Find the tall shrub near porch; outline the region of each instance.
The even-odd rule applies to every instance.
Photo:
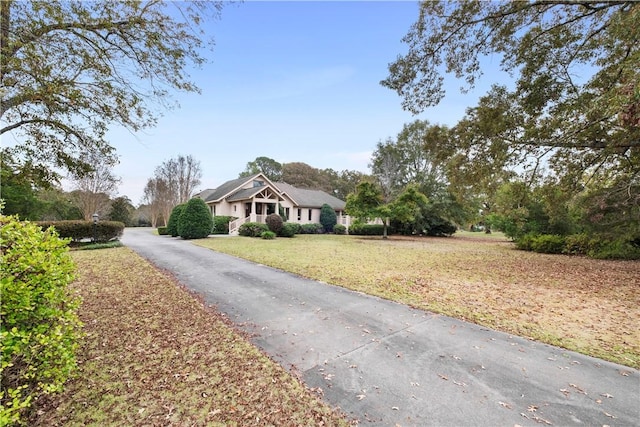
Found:
[[[213,231],[213,218],[207,206],[203,200],[199,198],[192,198],[187,203],[179,217],[178,222],[178,232],[180,236],[185,239],[195,239],[207,237]]]
[[[320,223],[322,224],[325,233],[329,233],[333,232],[333,228],[337,223],[337,216],[333,208],[327,204],[323,204],[321,208],[320,219]]]
[[[1,303],[0,308],[0,340],[2,344],[0,406],[0,425],[11,425],[20,424],[34,401],[41,395],[60,391],[64,383],[76,366],[75,353],[81,325],[76,312],[80,302],[67,287],[73,279],[75,267],[68,252],[67,242],[59,238],[53,227],[43,231],[35,223],[21,222],[15,217],[0,216],[0,250],[3,273],[0,282]]]

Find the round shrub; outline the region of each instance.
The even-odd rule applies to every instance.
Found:
[[[178,234],[184,239],[192,239],[205,238],[210,234],[213,227],[213,219],[208,207],[202,199],[198,198],[192,198],[187,203],[178,220]]]
[[[274,213],[267,216],[265,221],[270,231],[275,232],[273,233],[278,234],[281,232],[283,225],[283,220],[281,216],[277,214]]]
[[[302,224],[300,230],[300,234],[322,234],[325,228],[321,225],[323,224],[315,223],[309,223],[307,224]]]
[[[320,218],[320,222],[322,225],[325,233],[329,233],[333,232],[334,227],[337,223],[337,216],[333,208],[327,204],[323,204],[321,208]]]
[[[249,237],[261,237],[262,233],[269,230],[267,225],[263,223],[252,222],[248,222],[241,225],[238,230],[239,235]]]
[[[334,224],[333,230],[334,234],[342,235],[346,234],[346,230],[347,230],[345,226],[341,224],[336,224],[335,226]]]
[[[0,404],[0,425],[20,424],[33,401],[41,395],[59,391],[76,366],[75,353],[81,325],[76,313],[80,302],[67,287],[72,280],[75,268],[68,252],[67,241],[60,239],[52,227],[44,231],[34,223],[21,222],[15,217],[0,216],[0,247],[2,259],[3,273],[0,279],[0,315],[2,319],[0,326],[0,340],[2,344]]]
[[[299,232],[299,224],[295,223],[293,223],[285,222],[279,234],[278,235],[282,237],[292,237]]]
[[[275,239],[276,235],[277,234],[271,231],[264,231],[260,236],[262,239],[269,240]]]
[[[179,236],[178,229],[178,224],[180,216],[184,210],[187,204],[177,204],[173,209],[170,215],[168,220],[166,229],[167,233],[173,237]]]
[[[227,216],[217,215],[213,218],[214,220],[214,225],[213,229],[212,234],[229,234],[229,223],[238,218],[231,216]]]

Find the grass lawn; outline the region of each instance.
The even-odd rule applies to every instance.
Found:
[[[127,248],[115,248],[91,251],[76,251],[71,254],[78,265],[78,278],[71,286],[84,300],[79,312],[86,333],[78,353],[79,373],[67,383],[64,392],[39,402],[37,414],[28,422],[32,426],[123,426],[210,425],[214,426],[277,425],[349,425],[343,416],[330,408],[282,368],[259,351],[243,336],[234,330],[223,316],[204,305],[170,278]]]
[[[376,237],[321,235],[306,235],[268,240],[243,237],[214,237],[197,241],[199,245],[318,280],[396,301],[562,347],[636,368],[640,366],[640,261],[608,261],[558,255],[549,255],[520,251],[499,235],[463,232],[449,238],[418,238],[393,236],[387,240]]]

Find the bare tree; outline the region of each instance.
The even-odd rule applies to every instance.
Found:
[[[151,222],[152,227],[157,227],[161,218],[164,225],[165,225],[172,208],[170,195],[167,184],[164,180],[157,178],[150,178],[145,187],[143,195],[143,203],[147,206],[149,218]]]
[[[94,213],[104,216],[105,215],[111,199],[117,191],[121,179],[112,173],[113,161],[97,152],[82,156],[82,160],[87,164],[92,166],[93,170],[85,174],[77,175],[72,175],[70,179],[73,185],[74,189],[71,193],[71,198],[74,203],[80,210],[85,220],[91,220]]]
[[[178,204],[185,203],[190,199],[196,188],[201,182],[202,172],[200,162],[190,155],[186,156],[179,155],[178,157],[170,159],[162,163],[155,171],[155,178],[163,180],[167,185],[173,207]]]

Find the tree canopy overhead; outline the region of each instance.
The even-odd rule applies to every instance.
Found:
[[[530,174],[539,173],[541,165],[549,166],[559,178],[571,182],[622,180],[627,187],[637,180],[640,169],[640,3],[628,1],[526,1],[492,2],[467,0],[458,2],[428,1],[421,3],[419,17],[403,40],[410,49],[389,66],[389,77],[381,83],[399,93],[405,109],[417,114],[438,103],[445,97],[443,72],[465,80],[467,89],[473,87],[483,73],[481,58],[494,54],[500,55],[502,69],[514,75],[515,83],[513,90],[498,85],[459,123],[450,142],[466,157],[475,161],[492,158],[507,166],[524,165]]]
[[[154,125],[161,107],[170,107],[167,96],[174,90],[198,92],[198,88],[190,79],[186,71],[188,66],[201,64],[205,61],[200,52],[206,45],[201,26],[208,17],[218,18],[222,2],[195,1],[166,3],[162,1],[145,2],[112,0],[95,2],[75,1],[20,1],[9,0],[0,2],[1,35],[0,52],[0,135],[13,131],[19,142],[13,149],[33,166],[46,165],[41,171],[50,173],[44,179],[55,180],[51,167],[65,169],[77,174],[92,170],[91,165],[84,163],[79,154],[94,151],[108,157],[115,157],[114,150],[104,136],[110,124],[117,124],[134,131]]]

